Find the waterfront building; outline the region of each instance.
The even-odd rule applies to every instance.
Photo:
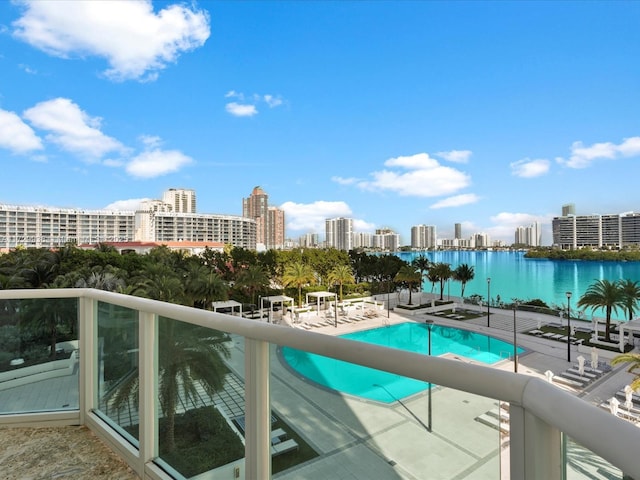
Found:
[[[455,223],[454,226],[454,238],[457,239],[461,239],[462,237],[462,228],[461,223]]]
[[[640,214],[632,212],[617,214],[595,215],[569,215],[553,218],[552,225],[553,245],[562,249],[597,248],[609,248],[616,249],[633,245],[640,245]]]
[[[432,248],[435,248],[437,244],[436,226],[430,225],[419,225],[411,227],[411,247],[420,250]]]
[[[242,199],[242,216],[256,221],[256,244],[258,249],[280,249],[284,248],[285,236],[285,218],[284,211],[269,205],[268,196],[264,190],[257,185],[252,191],[249,197]]]
[[[344,250],[348,251],[353,249],[353,219],[340,217],[338,218],[326,219],[325,224],[325,232],[326,246],[330,248],[332,247],[340,250]]]
[[[474,234],[472,241],[476,249],[477,248],[488,248],[492,247],[491,241],[489,235],[483,232],[482,233],[478,233]]]
[[[575,205],[573,204],[566,204],[562,206],[562,216],[576,215],[575,214]]]
[[[515,234],[514,243],[528,246],[532,247],[536,247],[541,245],[541,230],[538,222],[534,222],[534,223],[528,226],[520,226],[516,228]]]
[[[353,248],[356,249],[360,248],[365,249],[373,248],[374,244],[373,238],[373,234],[365,232],[355,232],[353,235]]]
[[[374,248],[386,251],[398,251],[400,244],[400,235],[390,229],[386,228],[384,229],[377,229],[373,236],[373,240]]]

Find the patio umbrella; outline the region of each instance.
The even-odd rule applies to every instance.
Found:
[[[581,355],[577,357],[578,363],[578,371],[581,377],[582,376],[584,375],[584,370],[585,358]]]
[[[612,397],[609,401],[609,405],[610,411],[613,415],[617,416],[619,404],[620,402],[614,397]]]
[[[631,410],[633,406],[633,395],[634,391],[632,387],[630,385],[626,385],[624,389],[625,395],[625,407],[629,410]]]
[[[554,374],[551,370],[547,370],[545,373],[546,378],[549,383],[552,383],[554,375]]]
[[[597,369],[598,365],[598,351],[596,347],[592,347],[591,350],[591,366],[593,369]]]

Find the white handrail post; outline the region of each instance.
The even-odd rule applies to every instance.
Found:
[[[245,480],[271,479],[271,422],[270,391],[269,343],[261,341],[245,338],[245,456],[246,460],[245,469]]]
[[[526,480],[531,480],[544,478],[550,480],[562,480],[563,476],[561,432],[526,410],[521,406],[510,404],[509,414],[510,422],[510,477]]]
[[[79,380],[79,395],[80,423],[84,426],[87,413],[96,408],[97,374],[96,338],[97,324],[97,301],[86,296],[82,296],[78,298],[79,319],[78,324],[79,336],[79,346],[78,350],[80,371]]]
[[[139,311],[139,336],[139,355],[138,359],[139,389],[139,472],[145,472],[145,466],[159,455],[159,442],[157,422],[157,397],[156,390],[157,383],[158,347],[158,336],[157,315],[146,312]]]

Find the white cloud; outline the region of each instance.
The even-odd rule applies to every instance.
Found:
[[[270,108],[273,108],[282,105],[283,102],[281,98],[277,97],[273,97],[275,96],[268,94],[263,96],[264,100]]]
[[[452,194],[470,185],[471,181],[469,176],[463,172],[453,168],[442,166],[437,160],[432,158],[426,153],[415,154],[417,155],[392,158],[385,162],[386,167],[398,167],[409,171],[389,170],[372,172],[373,180],[359,182],[358,186],[363,189],[374,191],[392,191],[404,196],[432,197]]]
[[[476,203],[481,199],[475,194],[463,194],[444,199],[437,202],[430,206],[431,209],[436,209],[453,207],[457,207],[474,203]]]
[[[333,176],[331,179],[332,181],[341,185],[351,185],[356,183],[359,181],[358,179],[353,177],[347,178],[337,176]]]
[[[526,158],[510,164],[512,175],[524,178],[532,178],[547,174],[551,166],[549,160],[543,159],[535,159],[533,160]]]
[[[210,35],[209,15],[203,10],[191,9],[184,5],[171,5],[155,13],[151,0],[132,2],[81,1],[46,1],[24,0],[19,3],[24,7],[24,15],[13,23],[14,35],[38,49],[62,58],[92,56],[105,58],[110,66],[104,73],[113,80],[154,80],[158,72],[177,60],[180,54],[202,46]]]
[[[451,162],[458,163],[467,163],[472,154],[471,150],[453,150],[446,152],[437,152],[435,155],[445,159]]]
[[[24,112],[24,117],[37,128],[51,132],[46,135],[46,139],[58,145],[64,149],[82,155],[91,157],[95,160],[112,151],[125,151],[123,145],[116,140],[104,134],[100,130],[101,119],[97,117],[90,117],[69,99],[63,98],[42,102]]]
[[[25,153],[44,149],[41,140],[29,126],[23,122],[21,118],[15,113],[0,109],[0,148],[4,148],[16,153]]]
[[[225,105],[225,108],[227,112],[235,116],[242,117],[250,117],[259,113],[257,106],[262,103],[264,103],[270,108],[278,107],[284,103],[283,99],[279,95],[265,94],[263,95],[255,93],[251,95],[245,95],[244,93],[231,90],[225,94],[225,98],[232,98],[237,100],[237,102],[230,102]]]
[[[141,143],[147,148],[158,148],[160,147],[162,143],[162,139],[158,136],[148,135],[141,135],[138,137]]]
[[[144,178],[151,178],[175,172],[194,161],[191,158],[178,151],[172,150],[173,151],[151,150],[141,153],[132,159],[126,166],[126,172],[135,177]]]
[[[303,204],[291,202],[286,202],[279,207],[285,211],[285,215],[287,223],[287,230],[321,233],[325,232],[325,221],[327,218],[346,217],[350,217],[352,213],[351,209],[345,202],[339,201],[334,202],[326,201],[317,201],[310,204]]]
[[[140,206],[141,202],[149,200],[148,198],[140,198],[138,199],[133,199],[119,200],[112,203],[103,208],[106,210],[117,211],[133,211],[137,210]]]
[[[258,111],[255,105],[243,104],[239,104],[235,102],[227,103],[225,107],[226,111],[232,115],[240,117],[250,117],[256,115]]]
[[[640,155],[640,137],[631,137],[625,139],[619,144],[608,142],[595,143],[585,147],[583,143],[579,141],[574,142],[571,147],[571,155],[569,159],[557,158],[557,161],[571,168],[586,168],[594,161],[600,159],[606,159],[613,160],[622,157],[631,157]]]

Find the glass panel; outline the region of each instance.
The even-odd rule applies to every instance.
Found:
[[[120,427],[119,431],[133,443],[137,445],[139,433],[138,402],[139,398],[138,349],[138,311],[102,302],[98,302],[98,344],[98,385],[97,389],[99,412],[116,426]]]
[[[78,300],[74,298],[64,299],[6,300],[0,301],[0,414],[49,411],[74,410],[79,409],[79,389],[78,376],[79,364],[78,341]]]
[[[572,439],[563,435],[563,437],[566,441],[565,453],[566,475],[566,480],[599,479],[605,480],[618,479],[627,479],[623,475],[619,468],[615,467],[599,456],[577,443]]]
[[[244,444],[241,430],[244,426],[244,383],[232,368],[232,350],[237,355],[231,337],[224,333],[214,330],[160,317],[158,322],[159,340],[159,429],[160,464],[166,463],[175,471],[188,478],[213,469],[223,478],[236,478],[233,473],[244,461]]]
[[[508,411],[500,406],[498,401],[365,368],[286,348],[278,348],[271,360],[271,390],[272,412],[277,421],[273,424],[272,470],[280,479],[299,478],[314,479],[337,478],[374,479],[426,478],[441,479],[499,479],[501,474],[500,453],[507,444],[504,434],[508,433]],[[331,388],[339,384],[341,392]],[[504,454],[508,466],[508,450]],[[350,389],[350,393],[345,393],[343,387]]]

